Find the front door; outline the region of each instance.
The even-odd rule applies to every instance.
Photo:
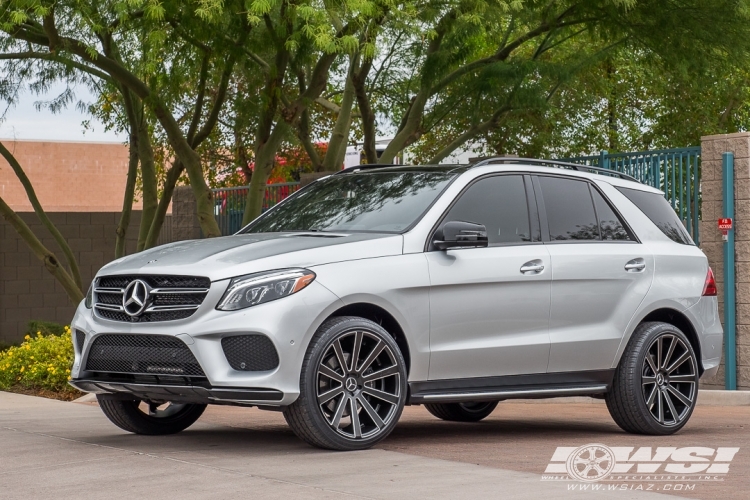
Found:
[[[549,252],[540,240],[539,221],[535,206],[531,211],[527,199],[527,189],[531,192],[530,177],[508,174],[480,178],[466,189],[444,217],[441,224],[451,221],[463,221],[484,224],[488,231],[489,246],[485,248],[469,248],[441,251],[435,250],[427,252],[431,284],[430,293],[430,343],[431,353],[429,375],[430,380],[540,373],[545,373],[549,354],[549,319],[551,275]]]

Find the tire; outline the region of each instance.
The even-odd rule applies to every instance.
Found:
[[[393,337],[377,323],[358,317],[337,317],[328,320],[321,325],[308,346],[300,374],[300,394],[297,400],[283,411],[284,417],[295,434],[308,444],[325,449],[346,451],[367,449],[388,436],[397,423],[405,404],[407,393],[407,377],[405,361]]]
[[[424,405],[428,412],[434,416],[443,420],[459,422],[477,422],[482,420],[491,414],[498,405],[498,401],[492,402],[478,402],[456,403],[434,404],[426,404]]]
[[[156,410],[156,415],[151,415],[139,408],[141,401],[137,400],[125,400],[108,398],[97,394],[99,405],[103,412],[112,423],[124,430],[132,433],[146,435],[165,435],[178,433],[186,429],[196,422],[205,410],[207,405],[201,404],[170,405],[164,409]]]
[[[613,419],[624,430],[631,433],[653,435],[669,435],[678,431],[687,423],[693,411],[697,398],[699,374],[697,357],[689,340],[678,328],[670,324],[659,322],[646,322],[638,326],[628,344],[616,370],[611,390],[605,395],[606,404]]]

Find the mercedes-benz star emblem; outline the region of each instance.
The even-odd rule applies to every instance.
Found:
[[[345,382],[345,387],[347,391],[353,392],[357,389],[358,385],[356,379],[352,378],[354,377],[349,377]]]
[[[149,292],[149,287],[143,280],[134,280],[125,288],[122,305],[125,313],[132,317],[139,316],[146,308],[148,304]]]

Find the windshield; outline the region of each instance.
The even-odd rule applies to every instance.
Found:
[[[331,231],[402,232],[416,222],[449,183],[455,174],[432,172],[409,172],[371,172],[334,175],[317,181],[260,217],[240,232],[249,233],[299,231]]]

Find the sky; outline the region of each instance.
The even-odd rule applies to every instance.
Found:
[[[85,130],[82,122],[90,117],[76,109],[74,103],[69,105],[65,110],[55,114],[45,109],[37,111],[34,106],[34,102],[50,100],[62,92],[65,86],[59,85],[51,89],[47,95],[37,95],[26,91],[21,95],[17,104],[8,109],[0,125],[0,139],[35,140],[75,141],[86,142],[122,142],[127,139],[123,134],[119,135],[111,131],[106,132],[103,124],[92,120],[90,130]],[[74,90],[77,100],[88,102],[95,100],[84,85],[79,85]],[[7,103],[0,103],[0,115],[7,108]]]

